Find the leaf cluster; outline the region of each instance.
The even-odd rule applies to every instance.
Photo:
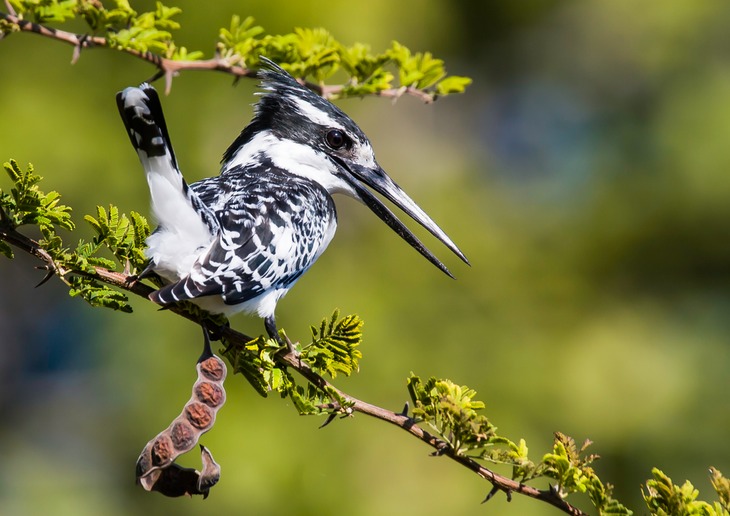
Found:
[[[359,369],[358,362],[362,355],[358,348],[362,339],[362,329],[363,321],[356,315],[350,315],[340,318],[340,310],[335,310],[329,319],[323,319],[319,327],[310,326],[312,342],[301,349],[301,359],[308,363],[317,374],[326,374],[335,379],[338,372],[348,376]]]
[[[267,396],[269,392],[277,392],[283,397],[289,397],[300,414],[325,414],[328,408],[333,408],[339,411],[345,410],[351,403],[339,395],[332,389],[322,389],[310,383],[300,385],[281,362],[277,361],[277,355],[285,350],[273,339],[260,336],[241,346],[226,342],[222,354],[232,366],[234,374],[242,374],[260,395]],[[323,319],[319,326],[311,326],[312,339],[310,343],[304,346],[296,344],[300,360],[305,363],[317,374],[327,374],[334,378],[339,373],[349,375],[358,370],[358,361],[362,355],[357,348],[362,338],[362,321],[357,315],[340,316],[339,310],[335,310],[331,316]],[[285,340],[286,335],[280,332]]]
[[[463,92],[472,80],[466,77],[448,76],[443,60],[435,58],[428,52],[414,52],[394,40],[390,48],[380,53],[373,53],[369,46],[357,43],[349,47],[338,41],[324,28],[295,28],[292,32],[283,34],[269,34],[251,18],[234,15],[228,27],[220,28],[216,50],[217,59],[229,66],[237,66],[244,70],[258,68],[262,55],[276,62],[293,75],[303,80],[312,79],[315,88],[332,98],[339,98],[379,94],[388,90],[404,91],[410,89],[420,92],[423,99],[432,100],[439,96]],[[181,27],[175,18],[182,12],[179,7],[168,7],[158,0],[153,10],[139,12],[132,8],[128,0],[10,0],[9,4],[21,19],[28,19],[40,24],[54,23],[59,24],[79,19],[86,24],[91,35],[103,37],[108,47],[140,55],[150,53],[163,58],[178,61],[196,61],[204,58],[203,51],[190,51],[174,41],[173,32]],[[324,83],[339,70],[343,70],[348,77],[342,87],[327,88]],[[5,21],[0,27],[6,33],[19,29]]]
[[[697,499],[700,492],[689,481],[685,481],[681,486],[674,484],[671,478],[655,467],[652,471],[653,478],[647,481],[642,490],[643,497],[651,514],[658,516],[682,515],[693,516],[730,516],[730,480],[726,478],[715,468],[710,468],[711,482],[721,500],[712,504]]]
[[[132,211],[129,216],[120,213],[116,206],[110,205],[108,209],[97,205],[97,218],[87,215],[83,219],[88,222],[97,234],[89,244],[90,254],[94,254],[102,246],[106,247],[113,255],[119,263],[125,264],[125,268],[131,271],[143,270],[147,260],[144,254],[145,242],[150,233],[150,227],[145,217],[136,212]],[[111,270],[115,270],[116,264],[113,260],[105,260],[103,266]]]
[[[178,7],[169,7],[158,1],[152,11],[139,12],[132,8],[128,0],[112,0],[105,3],[99,0],[10,0],[10,4],[20,18],[29,19],[38,24],[62,23],[79,18],[87,24],[90,35],[99,35],[106,38],[108,46],[120,50],[129,50],[141,53],[151,52],[169,59],[197,60],[203,58],[203,51],[190,52],[184,47],[178,47],[174,41],[172,31],[179,29],[180,25],[174,18],[183,11]]]
[[[77,5],[77,0],[9,0],[9,4],[16,12],[22,16],[28,17],[37,23],[64,22],[75,17]]]
[[[593,443],[587,439],[579,449],[576,445],[574,439],[557,431],[554,438],[553,451],[544,455],[541,465],[541,471],[544,476],[558,481],[553,490],[560,496],[564,497],[572,493],[587,493],[594,506],[598,509],[600,514],[631,515],[633,512],[611,497],[612,486],[603,483],[590,465],[600,456],[593,454],[585,455],[588,447]]]
[[[545,454],[538,463],[528,458],[528,448],[523,438],[516,442],[497,434],[497,430],[480,411],[484,409],[484,403],[475,399],[476,391],[444,379],[429,378],[425,383],[412,373],[408,380],[408,389],[414,405],[413,412],[414,422],[427,425],[437,433],[455,455],[463,455],[497,464],[512,466],[512,478],[522,483],[542,478],[554,481],[551,491],[561,498],[578,493],[586,494],[600,515],[631,515],[632,511],[612,497],[613,486],[603,483],[591,465],[600,456],[587,453],[592,441],[586,440],[579,448],[573,438],[559,432],[555,433],[552,451]],[[700,516],[730,516],[730,481],[714,468],[710,468],[712,484],[720,499],[712,504],[697,499],[699,492],[687,481],[681,486],[674,485],[669,477],[657,469],[653,470],[653,479],[648,481],[643,492],[645,501],[652,515],[663,516],[677,515]]]
[[[321,28],[311,29],[295,28],[292,33],[280,35],[266,34],[263,27],[256,25],[252,16],[242,20],[239,16],[233,16],[230,27],[221,29],[216,52],[230,63],[246,67],[258,67],[261,55],[272,59],[293,75],[304,80],[312,76],[316,84],[323,86],[325,81],[341,68],[350,76],[341,91],[334,96],[345,97],[377,94],[386,90],[411,87],[426,93],[432,97],[463,92],[472,81],[468,77],[447,76],[443,60],[435,59],[430,53],[413,53],[406,47],[394,41],[390,48],[381,53],[373,53],[369,46],[359,43],[349,46],[340,43],[327,31]],[[387,64],[396,71],[400,82],[395,84],[395,75],[387,69]]]
[[[465,386],[460,386],[448,380],[431,377],[424,383],[418,376],[411,374],[407,384],[409,393],[414,405],[413,416],[416,421],[426,423],[437,432],[442,439],[458,454],[487,446],[496,435],[496,428],[482,415],[477,412],[485,408],[484,403],[473,399],[477,392]]]
[[[67,206],[60,204],[60,194],[55,191],[44,193],[39,189],[38,184],[43,178],[34,172],[33,166],[29,165],[24,172],[15,160],[11,160],[2,166],[13,184],[8,194],[0,190],[0,209],[2,209],[3,224],[13,230],[24,225],[30,225],[37,226],[45,238],[52,238],[56,226],[72,231],[75,227],[70,216],[71,209]],[[3,253],[12,259],[12,253],[3,249]]]
[[[61,195],[54,191],[45,194],[38,185],[43,178],[35,173],[33,166],[29,164],[24,172],[15,161],[11,160],[3,165],[12,183],[9,193],[0,188],[0,252],[9,258],[14,256],[10,244],[42,249],[43,255],[48,262],[45,267],[51,274],[55,273],[70,286],[69,292],[72,297],[79,296],[94,306],[99,306],[130,312],[131,308],[126,295],[100,281],[96,274],[96,266],[113,271],[119,263],[130,273],[141,269],[144,264],[144,241],[151,231],[145,218],[133,211],[128,218],[112,205],[107,209],[97,206],[97,217],[85,216],[86,220],[98,234],[90,241],[80,240],[74,249],[66,245],[56,230],[63,229],[71,231],[76,228],[71,218],[71,208],[60,203]],[[18,228],[25,225],[37,227],[42,237],[37,243],[18,232]],[[104,251],[109,252],[114,259],[103,256]]]
[[[578,449],[573,439],[560,433],[556,433],[552,452],[544,455],[542,461],[536,463],[529,459],[527,446],[523,438],[516,443],[505,437],[497,434],[497,430],[480,411],[484,409],[484,403],[475,399],[476,392],[466,386],[460,386],[448,380],[432,378],[425,382],[412,373],[408,381],[408,389],[414,405],[413,416],[416,423],[424,423],[433,428],[456,455],[469,454],[470,457],[494,463],[512,466],[512,478],[522,483],[544,477],[558,482],[553,491],[562,498],[574,493],[587,493],[591,501],[601,514],[631,515],[631,511],[611,497],[611,485],[605,486],[590,466],[598,456],[584,454],[591,442],[587,441]]]

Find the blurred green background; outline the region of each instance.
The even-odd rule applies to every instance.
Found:
[[[457,275],[457,281],[448,280],[356,202],[338,198],[341,227],[329,250],[279,305],[278,322],[293,337],[307,338],[308,328],[337,307],[366,320],[361,374],[336,381],[348,393],[398,411],[406,400],[405,379],[410,372],[447,377],[476,389],[501,433],[515,440],[525,437],[536,461],[549,450],[554,430],[593,441],[600,478],[616,485],[616,497],[642,514],[639,486],[657,465],[678,483],[690,478],[706,499],[714,499],[706,470],[711,464],[730,474],[730,337],[730,7],[728,2],[684,0],[635,2],[622,0],[334,2],[268,0],[203,2],[183,0],[177,43],[211,53],[218,30],[235,14],[251,15],[270,32],[287,32],[296,26],[324,26],[344,43],[367,42],[378,52],[395,40],[445,59],[450,72],[475,78],[467,93],[426,106],[411,98],[349,100],[338,103],[370,136],[382,165],[457,242],[473,263],[465,267],[427,236],[426,241]],[[58,281],[33,289],[42,276],[31,259],[0,260],[0,458],[0,511],[7,515],[196,514],[557,514],[556,510],[517,496],[509,505],[502,496],[479,506],[490,485],[393,428],[360,415],[319,430],[320,419],[298,417],[288,402],[261,398],[238,376],[227,380],[228,400],[214,429],[202,439],[223,466],[223,478],[209,499],[167,499],[134,486],[134,463],[143,445],[175,417],[189,397],[201,343],[197,328],[138,299],[134,316],[92,308],[68,296]],[[88,51],[71,67],[71,47],[19,33],[0,42],[2,121],[0,125],[0,159],[31,163],[74,209],[81,236],[91,236],[81,217],[100,203],[148,213],[147,185],[117,113],[113,94],[151,76],[151,66],[105,50]],[[250,117],[255,85],[220,74],[191,72],[178,77],[163,102],[179,161],[190,181],[216,173],[220,155]],[[262,321],[240,316],[232,324],[250,334],[263,332]],[[152,2],[136,2],[139,11],[151,8]],[[181,463],[199,465],[193,453]]]

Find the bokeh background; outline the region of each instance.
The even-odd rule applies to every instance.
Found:
[[[177,43],[211,54],[219,28],[235,13],[254,16],[270,33],[287,32],[296,26],[324,26],[344,43],[366,42],[379,52],[394,40],[445,59],[450,72],[475,78],[467,93],[426,106],[411,98],[347,100],[339,103],[369,134],[383,166],[459,244],[473,263],[465,267],[425,234],[426,242],[448,263],[458,280],[445,278],[355,201],[339,199],[341,228],[330,249],[279,305],[278,320],[291,336],[306,338],[308,327],[337,308],[366,320],[361,373],[336,383],[357,397],[398,410],[408,398],[404,382],[409,372],[446,377],[475,388],[501,433],[515,440],[524,436],[536,461],[549,450],[554,430],[593,441],[600,477],[616,485],[615,496],[642,514],[639,486],[657,465],[679,483],[689,478],[708,500],[714,498],[706,470],[711,464],[730,474],[730,173],[730,3],[719,1],[544,0],[487,2],[432,0],[333,2],[267,0],[203,2],[183,0]],[[134,463],[144,444],[175,417],[188,398],[201,343],[198,328],[139,299],[133,316],[94,308],[68,296],[59,281],[33,289],[42,276],[23,256],[0,260],[0,511],[8,515],[269,514],[556,514],[556,510],[517,496],[509,505],[502,495],[480,507],[489,485],[396,429],[361,416],[318,430],[321,419],[298,417],[288,402],[260,398],[241,377],[228,378],[228,400],[214,429],[202,439],[223,466],[223,478],[209,499],[167,499],[134,486]],[[0,42],[1,81],[0,159],[31,163],[74,209],[80,235],[91,237],[81,218],[99,203],[149,213],[146,184],[117,113],[113,94],[152,75],[152,68],[129,57],[101,50],[84,52],[76,65],[70,66],[72,48],[27,34],[16,34]],[[220,155],[250,117],[255,84],[219,74],[191,72],[178,77],[163,102],[178,158],[190,181],[215,173]],[[233,325],[253,335],[262,332],[261,321],[239,316]],[[181,463],[196,466],[200,458],[193,454]],[[152,2],[132,3],[144,11]]]

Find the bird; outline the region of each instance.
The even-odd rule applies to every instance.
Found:
[[[257,72],[260,88],[252,119],[223,154],[219,174],[188,184],[184,179],[175,156],[157,91],[148,83],[118,92],[116,101],[124,126],[145,172],[151,196],[151,212],[158,225],[146,241],[149,263],[141,276],[156,274],[165,284],[148,297],[163,308],[187,300],[212,313],[229,316],[239,312],[259,315],[269,336],[283,346],[274,315],[277,303],[324,252],[337,230],[337,213],[332,194],[344,194],[362,203],[425,258],[453,279],[450,270],[409,230],[373,191],[384,197],[425,228],[465,263],[470,261],[438,225],[390,178],[377,162],[371,142],[354,121],[332,103],[307,88],[273,61],[261,56],[261,66]]]

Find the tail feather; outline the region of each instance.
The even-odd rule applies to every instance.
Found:
[[[218,294],[222,294],[223,290],[220,284],[213,282],[198,283],[188,276],[175,283],[167,285],[151,293],[148,297],[154,302],[164,306],[179,302]]]
[[[179,168],[172,146],[158,94],[151,85],[144,83],[139,87],[130,87],[117,94],[117,105],[131,142],[145,171],[150,191],[152,212],[160,227],[148,240],[149,249],[148,254],[158,268],[171,271],[173,276],[179,274],[179,269],[189,267],[189,263],[178,263],[181,257],[188,257],[197,249],[209,245],[219,226],[212,211],[186,183]]]
[[[160,157],[167,156],[170,161],[170,166],[182,179],[173,150],[160,101],[156,90],[147,83],[142,83],[138,88],[130,87],[118,93],[116,98],[119,111],[123,120],[132,144],[142,158],[141,152],[147,157]]]
[[[179,169],[170,140],[159,98],[155,90],[147,84],[143,84],[138,88],[128,88],[117,95],[117,105],[131,142],[137,153],[146,173],[152,200],[152,210],[160,225],[174,231],[186,214],[195,215],[199,222],[200,217],[195,213],[190,191]]]

